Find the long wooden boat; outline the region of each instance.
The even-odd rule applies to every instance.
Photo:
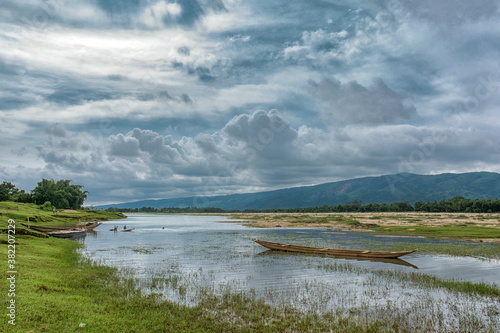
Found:
[[[87,230],[82,228],[81,229],[67,230],[62,230],[47,232],[48,235],[53,236],[59,238],[69,238],[71,239],[85,237],[87,234]]]
[[[333,255],[317,253],[302,253],[294,252],[293,254],[297,256],[328,256],[330,257],[351,260],[362,261],[379,262],[392,264],[404,266],[411,267],[415,269],[419,269],[418,267],[402,259],[398,258],[367,258],[347,256],[337,255]],[[276,255],[281,254],[285,255],[291,252],[277,251],[268,249],[264,251],[256,254],[260,256]]]
[[[125,232],[130,232],[136,229],[134,228],[130,228],[132,229],[123,229],[120,231]]]
[[[388,251],[373,251],[353,250],[339,249],[323,248],[303,246],[298,245],[286,244],[274,242],[263,241],[258,239],[252,239],[257,243],[269,249],[274,250],[305,253],[326,254],[336,256],[356,258],[398,258],[405,255],[415,252],[417,250],[411,251],[390,252]]]
[[[81,228],[89,230],[92,230],[102,224],[102,223],[95,221],[97,222],[89,222],[85,224],[81,224],[74,226],[47,226],[31,225],[23,224],[22,222],[22,225],[30,229],[37,231],[46,233],[48,232],[66,230],[71,230],[77,228]]]
[[[88,222],[84,224],[78,224],[77,227],[83,226],[84,228],[88,230],[92,230],[101,225],[103,223],[96,221],[92,222]]]

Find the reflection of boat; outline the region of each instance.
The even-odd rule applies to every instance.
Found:
[[[272,242],[264,241],[256,239],[252,240],[263,246],[272,250],[277,250],[284,251],[305,253],[326,254],[336,256],[346,257],[353,258],[395,258],[415,252],[417,250],[411,251],[390,252],[388,251],[373,251],[353,250],[339,249],[321,248],[304,246],[287,244]]]
[[[129,232],[135,230],[135,228],[130,228],[132,229],[126,229],[120,230],[124,232]]]
[[[47,234],[55,237],[62,238],[69,238],[73,239],[76,238],[85,237],[87,234],[87,230],[86,230],[82,228],[80,229],[66,230],[62,230],[47,232]]]
[[[362,261],[379,262],[400,265],[410,267],[415,268],[413,269],[418,269],[418,267],[404,260],[397,258],[370,258],[352,257],[336,255],[321,254],[313,253],[298,253],[298,252],[293,255],[300,256],[317,256],[321,257],[328,256],[341,259],[353,260]],[[266,250],[257,254],[264,256],[271,255],[286,254],[283,252],[271,250]]]
[[[88,222],[84,224],[80,224],[75,226],[39,226],[23,224],[22,225],[30,229],[37,231],[46,233],[56,231],[68,230],[72,230],[76,228],[91,230],[102,224],[102,223],[96,221],[94,222]]]

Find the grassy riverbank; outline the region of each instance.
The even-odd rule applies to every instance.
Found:
[[[21,235],[16,238],[16,274],[15,291],[16,317],[15,326],[8,324],[8,317],[4,316],[0,325],[0,331],[7,332],[168,332],[197,332],[250,331],[267,332],[286,331],[331,330],[358,332],[369,331],[383,324],[376,322],[367,327],[359,327],[348,320],[339,320],[331,316],[303,315],[290,308],[285,311],[278,312],[263,303],[238,294],[229,294],[217,297],[209,294],[203,296],[198,307],[188,307],[161,300],[157,295],[143,295],[136,286],[137,282],[133,279],[122,277],[116,269],[92,263],[79,257],[76,250],[80,245],[75,242],[53,238],[40,238],[27,235]],[[0,240],[2,259],[7,257],[7,237],[2,233]],[[5,278],[1,282],[2,295],[7,295],[8,287]],[[2,310],[7,308],[9,299],[2,297]],[[2,266],[7,267],[6,260],[2,260]]]
[[[431,320],[435,316],[424,306],[402,310],[382,307],[382,310],[370,313],[358,308],[348,309],[346,313],[323,312],[303,313],[287,303],[279,307],[273,307],[248,293],[231,290],[217,295],[208,290],[200,290],[197,295],[197,305],[190,307],[162,299],[160,294],[154,293],[146,294],[140,289],[141,283],[138,279],[124,275],[122,271],[83,259],[78,253],[79,244],[73,241],[16,234],[15,242],[15,297],[2,297],[1,308],[5,311],[0,327],[1,332],[215,332],[296,332],[319,331],[348,332],[424,332],[436,327],[446,327],[446,322],[436,324]],[[472,314],[457,325],[463,328],[471,327],[478,331],[493,332],[498,325],[492,326],[496,321],[500,291],[497,286],[446,280],[413,273],[370,272],[356,269],[349,264],[324,265],[325,270],[342,274],[346,271],[368,277],[374,274],[388,280],[386,290],[392,290],[395,284],[403,282],[420,292],[427,290],[437,290],[455,295],[461,300],[486,299],[486,303],[492,302],[491,310],[485,319],[481,319],[481,312],[469,309]],[[28,214],[51,217],[52,213],[38,212],[35,207],[24,207],[19,211],[2,212],[1,228],[6,231],[7,219],[16,216],[21,220]],[[8,234],[0,233],[0,261],[8,278]],[[10,299],[15,299],[16,327],[8,324],[7,309]],[[0,280],[1,295],[9,295],[10,282],[5,278]],[[170,276],[154,276],[150,288],[162,281],[167,282]],[[314,302],[324,298],[311,293],[309,302]],[[64,221],[48,219],[45,224],[59,224]],[[342,290],[334,288],[326,294],[332,295]],[[426,316],[432,318],[427,321],[415,320]],[[68,224],[75,222],[73,218],[63,222]],[[376,284],[375,289],[388,292]],[[365,283],[376,283],[370,277]],[[458,303],[452,298],[450,306]],[[407,319],[404,311],[411,311]],[[346,300],[353,296],[346,295]]]
[[[2,297],[1,308],[5,310],[0,325],[0,332],[136,332],[149,331],[153,332],[254,331],[264,332],[287,331],[305,331],[313,328],[321,330],[335,329],[354,332],[371,330],[372,326],[360,327],[348,321],[337,322],[336,318],[316,315],[302,315],[291,308],[278,313],[271,307],[240,294],[228,294],[221,296],[206,294],[200,298],[198,307],[189,307],[162,300],[158,294],[143,295],[136,279],[123,276],[117,269],[95,263],[81,257],[76,250],[82,245],[75,242],[63,239],[38,237],[39,233],[29,233],[19,224],[28,220],[45,225],[73,225],[79,222],[108,220],[124,217],[120,214],[101,211],[75,211],[55,213],[41,210],[36,205],[7,202],[0,202],[0,261],[3,267],[4,278],[0,280],[1,294],[9,297]],[[7,220],[13,218],[16,222],[15,244],[9,244]],[[15,301],[15,326],[9,323],[8,310],[11,300]],[[15,250],[15,266],[9,268],[8,261],[11,248]],[[5,278],[12,276],[11,270],[16,270],[14,284]]]
[[[0,226],[4,228],[8,219],[14,219],[18,223],[18,227],[21,227],[20,223],[28,223],[28,218],[30,223],[38,225],[51,226],[75,225],[79,223],[90,222],[95,220],[100,221],[105,221],[123,218],[127,217],[123,213],[110,212],[99,210],[57,210],[55,213],[51,210],[44,210],[34,204],[19,203],[15,202],[4,201],[0,203]]]
[[[122,276],[117,269],[97,264],[81,258],[76,251],[80,244],[71,241],[52,238],[41,238],[20,234],[16,239],[16,280],[15,284],[16,326],[8,325],[8,317],[4,316],[0,328],[4,332],[152,332],[286,332],[324,331],[351,332],[392,332],[419,331],[400,322],[364,318],[361,322],[357,313],[351,316],[336,316],[332,314],[303,314],[291,307],[277,309],[241,293],[229,293],[217,296],[210,293],[200,293],[198,306],[189,307],[162,300],[158,294],[145,295],[138,289],[138,280]],[[493,287],[484,288],[484,284],[478,284],[446,282],[434,278],[423,280],[424,287],[441,288],[460,293],[477,294],[498,298],[499,290]],[[2,259],[7,257],[6,234],[1,234],[0,241]],[[1,295],[8,295],[6,279],[1,279]],[[9,299],[2,297],[2,310],[7,308]],[[413,280],[418,284],[422,283],[416,274]],[[2,265],[7,266],[4,259]]]

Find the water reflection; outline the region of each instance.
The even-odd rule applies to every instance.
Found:
[[[228,221],[226,217],[206,216],[131,215],[128,219],[107,222],[96,229],[97,233],[94,237],[87,237],[85,253],[94,255],[112,265],[148,268],[166,266],[175,261],[181,262],[183,267],[201,267],[205,270],[216,269],[220,270],[220,275],[235,276],[235,265],[242,273],[241,280],[252,274],[252,270],[261,263],[259,259],[264,256],[254,256],[264,249],[250,239],[261,238],[271,241],[302,244],[310,246],[361,249],[368,243],[383,250],[391,251],[391,247],[397,240],[390,237],[381,237],[377,235],[321,229],[264,228],[251,228],[235,223],[221,223],[217,221]],[[353,265],[369,269],[387,269],[412,270],[418,267],[420,272],[447,278],[457,278],[472,281],[497,283],[500,275],[500,266],[497,260],[486,261],[467,257],[434,256],[416,253],[406,256],[402,261],[388,262],[341,259],[329,257],[311,256],[302,263],[319,263],[326,260],[347,261]],[[301,262],[296,256],[280,255],[273,262],[274,267],[292,267],[296,270],[301,271]],[[404,242],[446,242],[438,240],[422,239],[405,239]],[[131,232],[114,232],[114,226],[123,231],[124,224],[129,229],[136,229]]]
[[[293,253],[281,251],[266,250],[256,255],[263,255],[261,256],[272,255],[278,255],[297,256],[299,259],[301,256],[308,257],[312,256],[319,257],[327,257],[341,259],[357,261],[366,261],[383,263],[387,263],[391,264],[404,266],[411,267],[418,270],[418,267],[404,260],[397,258],[398,259],[370,258],[355,258],[346,256],[334,255],[321,254],[305,253]]]
[[[424,287],[403,277],[413,276],[418,266],[419,272],[447,278],[496,283],[500,272],[499,262],[495,260],[486,261],[463,257],[435,256],[413,253],[402,259],[389,261],[349,259],[329,256],[269,251],[253,242],[252,237],[272,241],[320,247],[362,249],[368,244],[390,252],[397,240],[390,237],[376,237],[372,234],[355,233],[321,229],[251,228],[235,223],[218,223],[227,217],[200,216],[132,215],[128,219],[108,222],[96,229],[97,235],[85,239],[85,247],[81,250],[83,254],[94,260],[131,271],[144,291],[158,293],[170,300],[189,305],[196,304],[203,292],[222,294],[226,292],[243,292],[264,300],[277,308],[291,306],[306,312],[331,312],[339,316],[350,315],[355,311],[362,313],[365,318],[371,317],[383,320],[387,316],[406,316],[418,309],[424,309],[412,317],[416,325],[436,325],[436,318],[444,318],[443,326],[457,328],[464,317],[479,318],[483,327],[499,327],[500,317],[497,312],[489,311],[500,307],[500,300],[459,294],[438,288]],[[404,239],[405,243],[432,242],[448,242],[426,239]],[[133,232],[115,232],[114,225],[121,231],[125,225]]]

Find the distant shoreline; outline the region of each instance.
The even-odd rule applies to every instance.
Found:
[[[226,216],[237,221],[220,221],[224,223],[239,223],[250,227],[265,228],[276,228],[280,227],[293,228],[330,228],[348,231],[369,232],[380,232],[386,234],[391,234],[416,237],[421,236],[428,238],[447,238],[480,242],[500,244],[500,213],[443,213],[409,212],[335,213],[137,213],[123,213],[127,215],[181,215],[204,216]]]

